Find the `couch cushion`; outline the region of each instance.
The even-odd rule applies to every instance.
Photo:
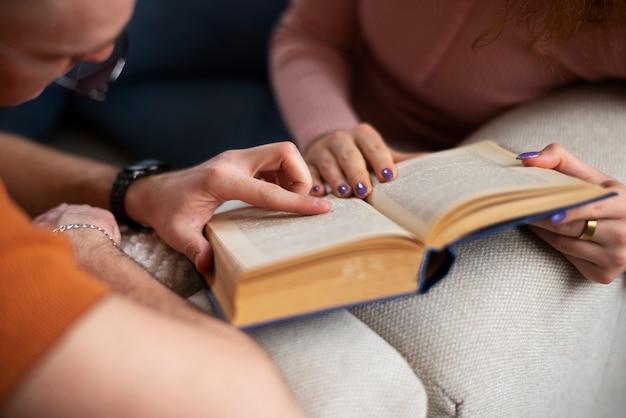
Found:
[[[285,377],[289,386],[309,417],[340,417],[344,418],[391,417],[426,417],[426,395],[424,387],[404,358],[391,346],[369,328],[344,309],[331,313],[295,321],[251,332],[256,341],[265,348]]]
[[[605,416],[619,416],[626,408],[626,371],[625,367],[626,345],[623,321],[625,285],[623,277],[609,285],[594,284],[585,279],[558,253],[525,228],[518,228],[459,246],[459,258],[449,275],[425,296],[389,302],[353,310],[356,315],[404,355],[426,386],[429,399],[429,416],[553,416],[582,417],[595,416],[602,410]],[[468,138],[468,142],[491,138],[517,152],[539,150],[551,142],[560,142],[580,157],[621,180],[626,181],[624,158],[626,151],[626,91],[622,84],[596,87],[585,86],[561,92],[546,99],[511,111],[488,124]]]

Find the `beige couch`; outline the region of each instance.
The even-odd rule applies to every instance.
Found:
[[[298,400],[312,417],[615,417],[626,416],[626,283],[622,277],[610,285],[595,284],[583,279],[564,258],[523,227],[464,244],[459,249],[459,258],[449,276],[425,295],[336,312],[250,332],[279,366]],[[550,142],[560,142],[584,160],[626,183],[626,87],[618,83],[599,86],[574,88],[508,112],[471,135],[467,141],[491,138],[517,152],[539,150]],[[164,282],[202,308],[208,305],[186,260],[170,250],[151,233],[125,233],[123,247]],[[93,142],[86,148],[82,142],[82,150],[109,160],[124,159],[114,151]],[[61,146],[76,149],[67,134],[56,139]]]

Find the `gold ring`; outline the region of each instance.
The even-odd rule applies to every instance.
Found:
[[[585,228],[582,233],[578,238],[580,240],[591,240],[595,232],[597,225],[597,221],[595,220],[588,220],[587,219]]]

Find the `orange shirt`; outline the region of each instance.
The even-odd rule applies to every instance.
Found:
[[[20,380],[45,352],[82,314],[107,293],[107,286],[78,268],[74,261],[71,244],[63,236],[33,227],[29,218],[8,196],[4,185],[0,180],[0,405],[4,404]]]

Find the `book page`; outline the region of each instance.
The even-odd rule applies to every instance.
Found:
[[[382,215],[364,201],[354,198],[340,199],[330,195],[325,197],[333,203],[330,213],[308,216],[248,206],[243,208],[220,212],[209,223],[209,227],[219,240],[223,242],[246,269],[256,268],[312,253],[331,247],[335,247],[353,241],[359,241],[376,236],[397,235],[412,237],[410,233]]]
[[[485,141],[475,144],[418,157],[398,164],[399,175],[396,180],[386,183],[375,182],[373,191],[368,201],[380,211],[411,231],[421,240],[425,240],[428,231],[443,213],[470,198],[491,193],[495,191],[510,190],[560,183],[579,182],[579,180],[564,175],[555,171],[538,168],[524,167],[521,162],[515,159],[516,155],[490,142]]]

